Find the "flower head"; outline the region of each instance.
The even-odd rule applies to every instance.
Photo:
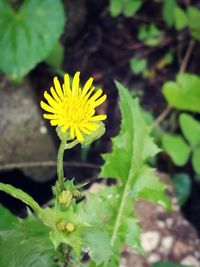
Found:
[[[70,85],[70,79],[68,74],[64,74],[64,83],[62,87],[57,77],[54,78],[54,89],[52,86],[50,90],[51,95],[45,90],[44,97],[48,103],[41,101],[40,104],[43,110],[44,110],[50,113],[46,114],[46,113],[42,116],[46,119],[50,120],[51,125],[60,127],[63,133],[69,132],[71,139],[77,138],[80,142],[84,141],[84,134],[89,135],[93,132],[96,131],[99,126],[98,122],[106,119],[107,115],[95,115],[95,108],[101,104],[106,100],[106,96],[100,88],[94,93],[95,86],[92,86],[93,78],[89,78],[88,80],[82,88],[80,88],[80,72],[76,72],[74,76],[72,81],[72,85]]]

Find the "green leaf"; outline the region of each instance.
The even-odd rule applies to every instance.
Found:
[[[174,135],[164,134],[162,137],[162,145],[165,152],[170,156],[172,160],[176,165],[181,166],[185,165],[189,158],[190,154],[190,150],[189,146],[188,146],[180,135]]]
[[[191,266],[179,264],[171,261],[162,261],[155,263],[151,266],[154,267],[191,267]]]
[[[169,211],[171,210],[171,204],[168,198],[163,192],[165,191],[166,187],[158,178],[155,174],[155,171],[147,166],[144,165],[143,167],[138,174],[138,178],[135,184],[134,185],[132,193],[134,197],[134,198],[139,199],[148,200],[146,201],[151,201],[162,206]]]
[[[13,224],[17,222],[17,220],[16,216],[15,216],[6,208],[1,205],[0,206],[0,230],[5,230],[10,229],[13,225]]]
[[[185,137],[189,143],[193,148],[200,144],[200,122],[196,120],[191,116],[187,114],[181,114],[179,118],[179,124],[180,122],[181,129]]]
[[[195,112],[200,112],[200,107],[199,103],[200,95],[200,77],[196,75],[188,73],[182,73],[177,75],[176,81],[169,81],[165,83],[162,89],[162,91],[167,101],[170,106],[180,110],[183,110]]]
[[[52,50],[56,42],[62,33],[64,25],[64,11],[60,0],[55,1],[53,0],[31,0],[27,1],[24,1],[20,8],[16,11],[12,9],[10,5],[4,1],[0,1],[0,59],[0,69],[8,75],[12,80],[19,80],[38,64],[40,62],[46,58]]]
[[[192,37],[193,37],[199,41],[200,39],[200,26],[198,22],[200,21],[200,10],[194,7],[190,6],[189,6],[187,10],[188,18],[189,22],[189,26],[191,33]]]
[[[112,16],[114,17],[119,15],[122,11],[123,6],[123,2],[120,0],[110,0],[110,11]]]
[[[194,151],[192,157],[192,164],[195,171],[199,176],[200,174],[200,147],[197,147]]]
[[[132,70],[135,74],[139,74],[144,72],[147,68],[147,60],[143,58],[144,59],[140,59],[135,57],[130,60],[130,65]]]
[[[128,1],[124,6],[124,8],[123,12],[125,16],[132,16],[141,8],[142,4],[143,4],[141,0],[135,0],[133,1],[132,0]]]
[[[190,176],[186,173],[180,173],[176,175],[174,175],[172,180],[174,185],[178,200],[180,206],[183,206],[187,200],[190,195],[191,191],[191,180]]]
[[[138,243],[139,237],[139,228],[135,226],[136,220],[133,213],[133,207],[137,199],[141,198],[158,203],[159,202],[158,198],[160,197],[160,202],[165,206],[169,206],[169,200],[166,201],[164,190],[165,190],[165,186],[152,175],[152,170],[146,164],[147,160],[155,155],[159,150],[150,136],[150,129],[147,125],[142,112],[139,106],[138,99],[133,100],[128,90],[123,87],[124,86],[116,82],[120,97],[120,108],[122,117],[120,134],[112,139],[113,146],[111,153],[103,155],[105,162],[102,168],[100,176],[107,178],[110,177],[119,179],[121,184],[116,195],[117,199],[115,200],[114,211],[110,220],[107,224],[111,234],[111,246],[116,248],[118,254],[123,243],[130,242],[132,236],[133,239],[132,244],[137,249],[141,247]],[[127,219],[132,218],[134,222],[133,227],[127,227]],[[145,169],[146,176],[149,181],[145,184],[141,171]],[[132,235],[128,239],[128,234]]]
[[[37,214],[41,214],[42,210],[36,201],[30,196],[26,193],[20,189],[16,188],[11,185],[2,183],[0,183],[0,190],[22,201],[26,204],[30,206]]]
[[[159,44],[161,39],[161,31],[157,28],[155,24],[149,24],[151,25],[145,24],[144,24],[139,27],[139,32],[138,36],[139,40],[143,42],[145,44],[149,46],[155,46]]]
[[[64,57],[64,49],[63,45],[59,42],[56,42],[56,43],[52,50],[46,59],[45,58],[46,63],[54,68],[60,68]]]
[[[99,229],[97,228],[92,229],[92,228],[85,234],[84,238],[86,242],[90,249],[90,253],[89,254],[92,260],[95,261],[96,265],[98,265],[108,260],[112,253],[112,250],[110,244],[110,239],[108,234],[106,230],[102,228]]]
[[[125,244],[134,249],[142,254],[143,252],[140,241],[141,228],[139,227],[138,222],[135,218],[125,218],[123,224],[122,222],[122,226],[120,229],[120,233],[124,234],[125,238],[124,243],[125,241]]]
[[[43,222],[46,225],[50,227],[52,227],[54,226],[55,216],[55,211],[52,209],[48,208],[42,209],[34,199],[29,195],[20,189],[16,188],[11,185],[2,183],[0,183],[0,190],[20,200],[29,206],[33,209]]]
[[[132,176],[132,169],[139,170],[147,159],[155,155],[159,150],[154,143],[152,139],[149,134],[150,128],[146,124],[145,120],[139,106],[138,99],[133,100],[128,90],[123,87],[120,83],[116,83],[119,91],[120,97],[120,108],[122,115],[121,129],[119,135],[112,139],[113,144],[112,153],[103,155],[105,162],[102,168],[100,175],[103,177],[109,177],[118,178],[122,180],[122,182],[126,183],[129,176]]]
[[[0,252],[1,250],[0,265],[2,267],[13,267],[17,266],[24,267],[45,267],[47,266],[52,267],[56,265],[53,262],[53,260],[56,255],[55,251],[49,238],[49,232],[47,228],[33,217],[29,217],[29,218],[20,222],[16,224],[14,228],[11,230],[0,231]]]
[[[174,11],[175,13],[174,12],[175,16],[175,26],[177,30],[181,30],[188,26],[188,19],[186,14],[183,9],[182,9],[178,6],[176,6]]]
[[[164,20],[166,23],[168,27],[172,27],[174,24],[174,20],[175,20],[174,16],[174,12],[176,5],[176,0],[164,0],[163,2],[163,6],[162,11]]]

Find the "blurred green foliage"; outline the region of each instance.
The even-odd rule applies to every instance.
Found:
[[[163,3],[163,18],[165,21],[168,27],[175,27],[176,30],[181,30],[185,28],[188,28],[192,37],[197,40],[200,40],[200,23],[197,22],[200,21],[200,10],[196,7],[190,5],[183,8],[179,5],[178,1],[174,0],[164,0]]]
[[[141,41],[145,44],[149,46],[155,46],[159,44],[161,40],[161,32],[155,24],[151,23],[152,24],[144,24],[139,27],[138,38]]]
[[[191,154],[192,164],[192,165],[195,171],[199,176],[200,174],[200,122],[196,120],[191,116],[183,113],[179,117],[179,122],[181,130],[182,130],[183,136],[179,135],[175,135],[163,134],[162,137],[162,142],[163,148],[170,156],[175,164],[179,166],[182,166],[186,164]]]
[[[0,69],[13,80],[19,81],[42,60],[46,59],[54,47],[64,28],[65,19],[63,6],[60,0],[55,1],[53,0],[24,0],[18,10],[14,10],[5,0],[1,0],[0,5]]]
[[[133,16],[141,7],[143,3],[143,0],[110,0],[110,12],[113,17],[114,15],[114,17],[119,15],[122,14],[128,17],[131,16]]]
[[[190,195],[191,191],[191,177],[186,173],[179,173],[175,175],[172,178],[178,200],[179,205],[182,206],[184,205]]]
[[[199,102],[200,96],[200,77],[197,75],[190,73],[182,73],[177,75],[176,80],[177,81],[166,81],[162,87],[162,91],[167,101],[170,106],[179,110],[184,110],[189,111],[196,112],[200,113],[200,106]]]
[[[145,58],[141,58],[133,57],[130,61],[130,65],[131,69],[136,75],[139,74],[143,73],[147,68],[147,60]]]

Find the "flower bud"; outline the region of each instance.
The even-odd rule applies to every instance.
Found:
[[[62,194],[60,194],[58,199],[60,204],[62,204],[66,206],[67,207],[71,204],[73,196],[74,195],[70,192],[72,191],[66,190],[65,190],[60,193]]]
[[[75,231],[75,225],[71,223],[67,223],[66,226],[66,228],[65,228],[67,232],[71,233],[71,232]]]
[[[57,222],[57,226],[58,230],[63,231],[63,232],[66,231],[66,222],[62,221],[61,220],[58,224]]]

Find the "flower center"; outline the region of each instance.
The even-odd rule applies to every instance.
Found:
[[[88,122],[91,116],[94,115],[95,111],[94,108],[91,107],[90,103],[86,101],[82,98],[79,96],[70,96],[72,97],[67,97],[63,100],[63,104],[62,111],[63,109],[62,115],[63,113],[63,118],[66,124],[71,125],[76,124],[80,124],[86,122]]]

